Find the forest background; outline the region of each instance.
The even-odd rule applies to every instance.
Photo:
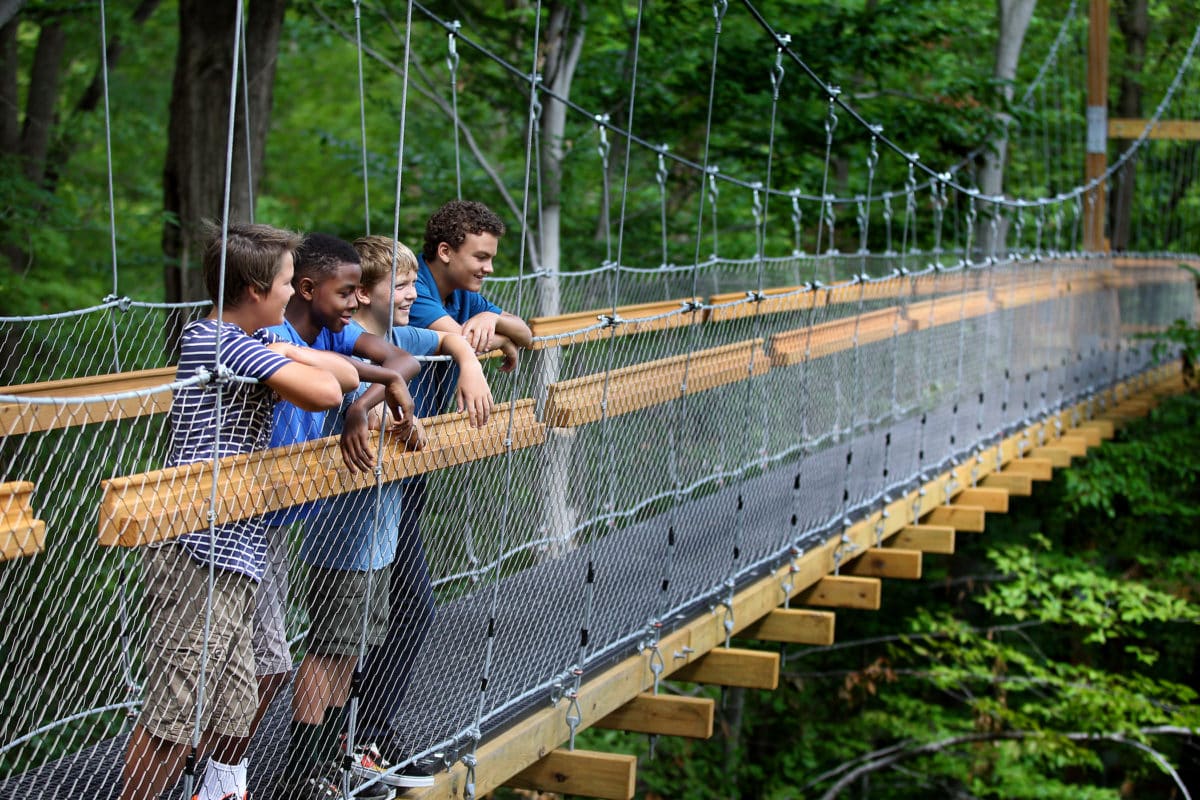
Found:
[[[839,644],[824,651],[788,654],[785,690],[767,696],[730,691],[722,700],[722,736],[705,745],[660,741],[645,773],[647,792],[680,797],[815,797],[839,788],[857,797],[1183,797],[1181,785],[1198,786],[1194,729],[1197,724],[1197,465],[1200,407],[1192,397],[1164,410],[1120,445],[1036,496],[1030,506],[949,561],[935,583],[888,591],[886,619],[839,615]],[[618,186],[625,145],[617,136],[602,163],[594,117],[543,110],[540,163],[526,164],[528,83],[459,42],[460,58],[449,71],[446,27],[418,12],[411,24],[411,75],[405,107],[402,76],[406,28],[402,4],[362,4],[364,90],[360,107],[354,3],[255,1],[246,6],[246,119],[237,120],[230,216],[354,237],[370,228],[417,244],[428,212],[457,193],[492,204],[519,232],[527,172],[538,169],[538,237],[504,242],[499,271],[593,268],[608,259],[617,200],[604,191],[605,175]],[[108,2],[103,8],[91,2],[2,0],[0,24],[0,315],[37,314],[93,305],[111,293],[153,301],[197,298],[195,244],[200,222],[221,216],[234,6],[197,0]],[[1035,4],[1015,82],[996,80],[994,58],[1003,10],[1022,3],[864,0],[816,3],[762,2],[764,16],[786,28],[816,74],[843,87],[851,104],[939,168],[979,153],[967,171],[981,169],[1003,114],[1037,115],[1011,106],[1012,89],[1031,76],[1069,5],[1063,0]],[[694,156],[706,131],[706,70],[712,45],[713,11],[708,4],[667,1],[644,18],[639,42],[638,128]],[[538,64],[545,83],[620,128],[628,112],[636,5],[552,1],[544,5]],[[765,155],[746,131],[760,129],[770,107],[762,70],[775,54],[735,4],[726,18],[715,107],[730,110],[712,129],[712,160],[731,174],[756,174]],[[1115,1],[1110,108],[1139,117],[1168,79],[1160,68],[1190,35],[1194,16],[1184,3]],[[528,3],[432,3],[431,13],[519,65],[528,63],[533,34]],[[780,108],[788,156],[778,160],[778,185],[820,186],[826,110],[818,99]],[[625,249],[658,263],[659,186],[648,179],[628,187]],[[691,259],[695,184],[673,181],[667,211],[674,224],[662,263]],[[853,189],[851,162],[842,154],[832,168],[838,191]],[[753,246],[750,222],[722,233],[725,244]],[[654,175],[654,153],[635,149],[636,173]],[[407,143],[397,192],[397,141],[402,118]],[[1081,81],[1062,106],[1083,110]],[[1132,249],[1165,249],[1169,243],[1125,242]],[[1026,179],[1014,164],[1007,186]],[[597,732],[593,746],[618,746]]]

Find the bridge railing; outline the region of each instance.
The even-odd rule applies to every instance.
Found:
[[[538,341],[515,376],[488,371],[500,406],[483,430],[469,429],[460,414],[431,419],[429,449],[415,454],[385,443],[380,482],[425,474],[430,493],[420,529],[437,596],[437,619],[421,650],[400,722],[411,754],[469,748],[474,738],[568,691],[578,676],[610,663],[829,534],[1008,432],[1090,396],[1151,366],[1150,347],[1135,335],[1193,314],[1194,292],[1189,276],[1168,259],[1065,258],[861,276],[827,287],[807,282],[787,263],[768,287],[739,264],[716,265],[717,276],[621,275],[614,307],[590,302],[567,316],[533,320]],[[81,796],[109,796],[125,733],[141,699],[144,606],[138,545],[236,519],[375,484],[375,475],[349,476],[333,439],[225,460],[213,491],[210,464],[163,470],[172,369],[151,363],[145,369],[13,385],[0,390],[3,619],[0,683],[9,712],[0,723],[0,798],[70,772]],[[297,657],[304,651],[303,563],[295,560],[290,622]],[[279,729],[266,728],[259,747],[278,756]]]

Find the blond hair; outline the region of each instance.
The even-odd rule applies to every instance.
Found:
[[[361,284],[364,290],[369,291],[382,280],[387,280],[392,273],[393,253],[395,256],[395,273],[397,277],[418,271],[418,266],[415,254],[409,247],[388,237],[379,235],[372,235],[357,239],[352,243],[361,260]]]

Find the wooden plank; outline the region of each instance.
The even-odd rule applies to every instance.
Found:
[[[43,551],[45,547],[45,522],[35,518],[31,503],[34,483],[26,481],[12,481],[0,484],[0,537],[0,562],[36,554]]]
[[[1058,468],[1066,468],[1071,466],[1071,451],[1064,447],[1052,446],[1034,447],[1030,452],[1030,456],[1034,458],[1041,458],[1049,460],[1053,467]]]
[[[1085,427],[1081,425],[1071,429],[1069,434],[1083,437],[1088,448],[1100,446],[1104,440],[1101,429],[1094,427]]]
[[[506,781],[506,785],[519,789],[613,800],[632,800],[636,790],[636,776],[637,756],[623,754],[559,749],[551,752]]]
[[[1009,462],[1002,470],[1002,474],[1028,475],[1033,481],[1052,481],[1054,464],[1049,458],[1026,457]]]
[[[714,685],[773,690],[778,687],[779,671],[779,653],[735,648],[716,648],[706,653],[701,657],[671,674],[671,679]]]
[[[644,363],[551,384],[547,389],[544,419],[552,427],[570,427],[598,421],[605,415],[612,417],[672,401],[682,396],[695,394],[766,373],[770,366],[760,338]]]
[[[706,739],[712,736],[713,730],[715,703],[711,698],[643,693],[595,723],[594,727],[655,735],[677,736],[689,738]]]
[[[786,366],[800,363],[809,358],[817,358],[883,340],[912,331],[916,327],[914,322],[903,317],[901,307],[890,307],[884,309],[782,332],[772,335],[769,348],[773,366]]]
[[[955,553],[955,529],[950,526],[926,525],[918,524],[905,526],[891,539],[887,542],[887,546],[892,546],[903,549],[913,549],[928,553],[951,554]]]
[[[60,405],[34,404],[12,401],[0,402],[0,432],[8,436],[168,412],[172,399],[172,392],[165,390],[144,395],[117,399],[90,400],[84,399],[148,390],[171,383],[175,377],[175,367],[152,369],[1,387],[0,395],[32,399],[54,398],[70,401]]]
[[[914,549],[888,548],[872,548],[857,557],[840,571],[844,574],[853,576],[917,580],[922,577],[922,551]]]
[[[758,621],[740,632],[740,637],[765,641],[824,646],[833,644],[836,616],[834,612],[790,608],[788,609],[775,609]]]
[[[1085,436],[1074,434],[1064,434],[1055,441],[1054,446],[1065,448],[1072,457],[1082,457],[1087,455],[1088,442]]]
[[[979,481],[979,486],[986,488],[997,488],[1002,489],[1011,495],[1022,496],[1029,496],[1033,494],[1032,487],[1033,477],[1027,474],[1001,472],[989,474]]]
[[[980,532],[985,531],[985,511],[982,507],[967,505],[943,505],[932,509],[921,519],[924,523],[932,525],[942,525],[952,527],[957,531]]]
[[[1002,513],[1007,513],[1009,509],[1009,503],[1008,492],[1002,488],[967,487],[954,497],[954,505],[977,506],[983,508],[985,512]]]
[[[810,310],[815,305],[824,305],[828,296],[820,290],[813,290],[803,286],[788,286],[764,289],[761,300],[753,300],[745,291],[713,294],[709,299],[710,308],[707,319],[711,322],[720,322],[753,317],[758,315]]]
[[[337,437],[330,437],[220,460],[215,524],[223,524],[306,502],[376,485],[373,473],[349,473],[342,461]],[[213,464],[207,461],[103,481],[99,520],[100,545],[133,546],[169,539],[187,532],[208,529],[207,517],[213,485]],[[545,426],[535,419],[533,400],[525,399],[511,405],[512,428],[510,441],[510,404],[496,405],[486,426],[471,429],[464,413],[442,415],[424,420],[429,444],[422,451],[407,451],[399,441],[386,440],[381,467],[384,482],[390,482],[505,453],[510,445],[516,450],[540,444],[545,438]]]
[[[1149,131],[1146,138],[1179,141],[1191,141],[1200,140],[1200,122],[1193,120],[1159,120]],[[1150,123],[1150,119],[1124,118],[1110,118],[1108,122],[1108,136],[1112,139],[1126,139],[1130,140],[1140,138]]]
[[[881,606],[881,584],[878,578],[852,576],[826,575],[798,596],[799,602],[806,605],[867,610],[878,610]]]
[[[554,336],[559,338],[534,342],[531,349],[541,349],[654,331],[683,327],[703,321],[704,315],[696,310],[701,298],[682,298],[670,300],[622,306],[615,308],[618,323],[600,328],[594,327],[604,318],[611,318],[614,312],[612,308],[596,309],[560,315],[529,318],[529,324],[534,337]]]

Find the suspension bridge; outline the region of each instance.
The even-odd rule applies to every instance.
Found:
[[[420,475],[430,483],[421,532],[437,598],[436,623],[420,650],[397,727],[407,732],[407,760],[438,754],[447,768],[421,798],[473,798],[505,785],[601,797],[632,797],[637,759],[577,749],[576,735],[589,727],[701,738],[712,734],[713,701],[662,691],[667,680],[770,689],[778,684],[780,652],[738,646],[747,641],[826,646],[834,641],[836,608],[880,609],[887,579],[919,579],[925,554],[953,553],[956,536],[977,534],[994,514],[1183,384],[1177,361],[1158,362],[1145,335],[1195,317],[1195,285],[1180,263],[1198,266],[1196,159],[1184,140],[1195,139],[1198,30],[1178,53],[1150,118],[1107,120],[1104,97],[1085,96],[1084,40],[1108,29],[1072,7],[1016,102],[1055,121],[1006,127],[1007,186],[982,189],[970,161],[933,168],[935,154],[914,155],[858,112],[752,4],[714,6],[711,74],[720,74],[722,25],[735,13],[754,24],[764,54],[761,91],[771,99],[771,118],[761,122],[762,173],[728,175],[711,162],[707,140],[697,156],[638,137],[635,68],[625,130],[526,74],[528,153],[522,218],[503,247],[519,251],[520,274],[490,279],[484,293],[529,320],[535,340],[512,375],[484,359],[498,405],[484,428],[471,429],[461,413],[427,418],[429,446],[416,452],[384,440],[377,474],[347,473],[334,437],[205,464],[163,469],[175,367],[162,348],[162,331],[207,311],[203,304],[168,304],[129,297],[114,264],[114,292],[91,307],[0,321],[0,454],[1,691],[7,712],[0,724],[0,798],[114,797],[129,729],[140,705],[144,641],[140,546],[313,500]],[[536,182],[543,117],[555,102],[594,131],[608,254],[600,263],[561,269]],[[778,105],[816,100],[823,113],[823,185],[806,189],[772,185],[773,169],[794,147],[774,126]],[[631,184],[656,186],[662,254],[624,252]],[[252,787],[287,745],[286,691],[258,733],[251,762]],[[420,23],[447,34],[455,58],[491,58],[485,38],[418,7]],[[693,229],[673,231],[667,223],[672,181],[691,185]],[[308,622],[295,588],[288,624],[298,657]],[[694,258],[677,265],[668,255],[676,238],[694,244]],[[1120,203],[1126,244],[1121,253],[1109,248]],[[848,180],[830,179],[838,163],[850,166]]]

